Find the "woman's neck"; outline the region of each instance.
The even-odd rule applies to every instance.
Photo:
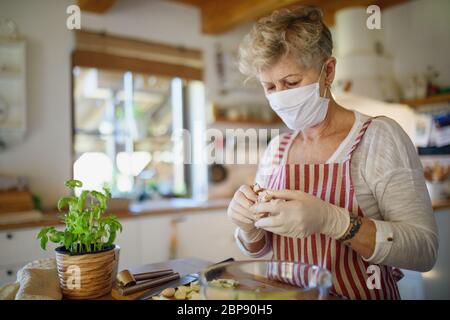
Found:
[[[320,123],[313,127],[307,129],[301,132],[300,134],[304,140],[311,141],[317,141],[318,139],[326,137],[334,134],[345,128],[346,126],[342,126],[344,119],[348,119],[348,113],[352,112],[346,109],[336,103],[332,96],[328,97],[330,99],[326,116],[324,120]]]

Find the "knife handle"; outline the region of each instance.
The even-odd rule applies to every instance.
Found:
[[[119,293],[120,294],[125,296],[147,289],[154,287],[173,280],[179,279],[180,277],[179,273],[174,273],[174,274],[162,277],[155,280],[151,280],[126,288],[120,288],[118,289]]]
[[[140,281],[145,280],[157,278],[164,276],[173,274],[175,272],[171,269],[163,269],[165,270],[161,270],[149,272],[135,274],[133,275],[136,281]]]
[[[167,286],[165,285],[161,288],[158,289],[160,290],[152,291],[156,289],[157,288],[152,288],[148,291],[142,295],[137,298],[139,300],[146,300],[155,295],[157,295],[161,293],[165,288],[170,287],[174,287],[172,286]],[[236,260],[233,258],[229,258],[224,260],[211,265],[211,266],[221,264],[221,263],[232,262]],[[182,277],[184,278],[190,275],[194,275],[193,274],[189,274]],[[179,283],[174,286],[182,285],[186,285],[184,284]],[[191,282],[194,281],[195,281],[195,279],[193,276]],[[198,272],[195,277],[198,279]]]

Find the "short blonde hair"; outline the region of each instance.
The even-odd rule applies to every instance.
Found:
[[[333,45],[332,37],[330,31],[327,26],[323,23],[321,10],[316,7],[303,6],[292,10],[286,9],[279,10],[274,12],[269,16],[262,18],[255,23],[252,29],[244,38],[239,47],[239,70],[244,74],[250,77],[254,77],[263,69],[272,65],[283,56],[290,54],[295,57],[299,57],[299,62],[306,68],[314,67],[319,69],[323,62],[332,55]]]

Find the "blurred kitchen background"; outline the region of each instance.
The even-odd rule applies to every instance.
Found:
[[[238,186],[253,181],[257,165],[188,165],[178,161],[182,155],[190,152],[194,160],[202,156],[208,143],[203,135],[207,127],[223,132],[228,128],[261,128],[286,130],[271,110],[258,83],[254,81],[244,82],[236,67],[237,46],[253,21],[280,7],[275,1],[263,0],[96,0],[0,0],[0,285],[13,281],[17,270],[31,260],[53,256],[52,250],[42,251],[35,237],[40,226],[59,223],[55,207],[58,199],[67,193],[63,182],[72,177],[82,180],[87,188],[99,188],[106,182],[111,186],[114,198],[109,205],[110,210],[119,216],[124,228],[117,241],[121,248],[120,268],[184,257],[195,257],[216,261],[231,257],[244,260],[233,242],[233,226],[226,218],[226,205]],[[450,299],[450,293],[450,198],[449,168],[450,159],[450,0],[362,0],[344,1],[298,0],[279,2],[285,5],[312,4],[321,6],[334,38],[337,73],[332,92],[343,105],[371,115],[386,115],[398,121],[414,142],[423,160],[427,182],[440,232],[439,259],[433,270],[425,273],[405,271],[406,276],[400,283],[403,299]],[[366,27],[367,7],[373,3],[381,8],[381,30],[371,30]],[[81,30],[69,30],[66,25],[73,3],[81,7]],[[236,139],[217,139],[209,142],[219,149],[232,150],[236,149]],[[176,134],[183,129],[190,130],[192,144],[188,144]]]

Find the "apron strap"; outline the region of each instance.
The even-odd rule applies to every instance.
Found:
[[[271,165],[278,166],[276,165],[281,165],[283,159],[290,143],[291,138],[293,134],[293,132],[288,132],[290,133],[284,133],[280,135],[279,141],[274,154],[271,163]]]
[[[370,124],[373,120],[383,116],[377,116],[375,117],[371,117],[363,124],[361,129],[356,138],[353,145],[347,155],[345,159],[345,161],[350,160],[354,152],[362,140],[364,135],[366,132]]]

